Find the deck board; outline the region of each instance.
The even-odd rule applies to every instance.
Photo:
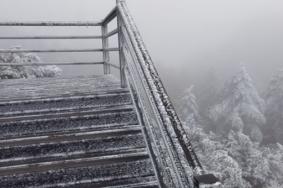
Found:
[[[30,99],[50,97],[67,96],[77,95],[82,94],[90,94],[102,90],[111,90],[119,88],[119,80],[112,75],[98,75],[94,76],[66,77],[44,78],[35,79],[37,78],[29,79],[20,79],[0,80],[0,101],[14,100],[19,99]]]
[[[102,75],[100,76],[62,77],[34,79],[22,79],[0,80],[0,182],[1,188],[11,187],[15,188],[28,187],[108,187],[112,186],[119,187],[147,187],[155,188],[159,186],[154,164],[146,144],[147,140],[136,112],[132,97],[128,88],[121,88],[119,80],[112,75]]]

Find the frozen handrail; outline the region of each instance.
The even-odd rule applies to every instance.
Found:
[[[101,21],[101,25],[106,25],[111,21],[117,16],[117,11],[116,7],[114,7],[105,18]]]
[[[98,48],[97,49],[95,48],[92,49],[90,48],[86,49],[49,49],[43,50],[27,49],[0,49],[0,53],[55,53],[72,52],[95,52],[112,51],[117,51],[120,49],[116,48],[104,48],[106,49]]]
[[[46,63],[0,63],[0,67],[7,66],[39,66],[56,65],[64,66],[67,65],[91,65],[104,64],[104,62],[67,62],[63,63],[55,62],[50,62]]]
[[[118,25],[120,25],[119,29],[120,47],[120,53],[122,50],[123,61],[126,55],[124,51],[127,50],[132,50],[138,65],[129,65],[128,61],[124,62],[127,66],[131,67],[129,71],[130,73],[129,77],[133,76],[131,70],[136,69],[135,74],[141,74],[140,79],[145,81],[140,81],[142,86],[139,88],[144,88],[146,94],[149,101],[152,101],[152,110],[157,109],[156,119],[161,119],[163,127],[160,128],[160,132],[166,141],[169,141],[167,150],[169,156],[176,164],[170,165],[165,168],[174,168],[170,170],[175,171],[175,172],[171,174],[177,183],[173,186],[187,187],[190,186],[186,180],[191,178],[191,174],[187,171],[189,166],[191,167],[193,175],[198,177],[204,175],[203,169],[194,151],[189,138],[181,122],[165,89],[147,49],[128,9],[124,0],[117,0],[118,16]],[[132,80],[134,83],[130,86],[138,90],[137,88],[138,83],[133,79]],[[142,105],[143,101],[140,100],[138,106],[145,106],[146,104]],[[170,146],[176,153],[170,153]],[[138,93],[142,91],[133,91],[133,93]],[[205,175],[215,177],[211,174],[207,174]],[[124,67],[121,62],[119,67]],[[201,184],[198,182],[194,181],[195,184]],[[163,138],[155,138],[159,140]],[[141,69],[141,71],[137,70],[137,69]],[[141,112],[143,115],[145,112]],[[168,182],[166,179],[164,181]],[[150,126],[149,122],[148,126]]]
[[[49,35],[51,36],[0,36],[0,40],[25,40],[29,39],[27,40],[36,39],[100,39],[103,37],[101,36],[90,35],[86,36],[88,35],[76,36],[75,35],[69,36],[62,36],[64,35],[60,36],[56,35],[57,36],[53,35],[55,36]]]
[[[24,36],[0,36],[0,40],[42,40],[46,39],[50,40],[59,39],[59,40],[64,39],[100,39],[102,42],[102,48],[92,48],[66,49],[58,49],[54,48],[50,49],[23,49],[19,48],[9,49],[0,49],[0,54],[19,53],[73,53],[94,52],[98,52],[103,54],[103,60],[100,62],[78,62],[64,63],[52,62],[36,64],[24,63],[14,64],[16,63],[0,63],[0,66],[25,66],[61,65],[94,65],[94,64],[98,65],[103,64],[104,74],[110,74],[110,67],[116,68],[120,69],[117,65],[110,63],[110,52],[115,52],[120,50],[116,47],[110,47],[108,44],[108,39],[118,33],[118,28],[114,29],[108,33],[107,27],[109,22],[111,22],[117,15],[117,11],[116,6],[103,20],[99,22],[87,21],[68,22],[62,21],[46,21],[44,22],[40,21],[36,22],[0,22],[0,27],[12,26],[25,27],[52,27],[56,26],[67,27],[71,26],[88,27],[101,27],[101,35],[60,35]]]
[[[53,22],[50,21],[46,22],[0,22],[0,26],[65,26],[63,27],[68,26],[101,26],[101,22],[79,22],[81,21],[75,22]]]
[[[120,1],[118,7],[124,22],[126,30],[127,30],[132,43],[134,44],[134,51],[138,54],[139,62],[144,71],[144,75],[147,81],[149,87],[155,100],[155,102],[159,109],[160,114],[163,116],[165,123],[167,118],[169,118],[176,132],[178,137],[189,163],[190,163],[193,168],[201,168],[201,165],[198,160],[193,150],[188,137],[187,136],[180,120],[178,117],[176,112],[172,104],[155,67],[150,56],[138,31],[136,26],[135,26],[132,18],[129,13],[127,9],[124,1]]]

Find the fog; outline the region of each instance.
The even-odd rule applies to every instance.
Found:
[[[193,84],[198,85],[209,71],[213,70],[222,84],[228,78],[239,69],[240,65],[245,65],[260,91],[264,88],[275,71],[282,67],[283,59],[283,2],[279,0],[200,0],[196,1],[182,0],[127,0],[129,7],[155,63],[169,91],[173,98],[178,98],[183,90]],[[1,0],[0,15],[0,21],[37,21],[41,20],[48,21],[90,21],[101,20],[115,5],[115,0],[27,0],[23,1],[15,0]],[[2,28],[1,35],[24,32],[29,34],[34,32],[45,33],[45,29],[28,28],[24,30]],[[54,43],[41,41],[36,43],[25,42],[23,47],[37,46],[49,47]],[[51,32],[66,33],[78,33],[78,29],[73,31],[61,29]],[[1,48],[17,45],[17,40],[10,43],[2,42]],[[83,41],[87,46],[91,46],[93,42]],[[69,43],[61,43],[60,47],[69,46]],[[93,57],[88,54],[87,58]],[[89,29],[88,34],[93,31]]]
[[[160,136],[161,142],[146,136],[147,140],[156,142],[153,148],[172,148],[179,150],[176,140],[184,140],[187,146],[186,134],[192,144],[189,149],[195,151],[206,173],[216,175],[225,188],[233,187],[276,188],[283,187],[283,114],[283,0],[278,0],[127,0],[128,6],[133,16],[160,75],[176,108],[184,129],[180,130],[179,125],[164,96],[149,96],[159,103],[151,108],[147,100],[141,96],[141,104],[137,109],[144,115],[140,118],[146,121],[131,122],[132,117],[125,118],[128,126],[135,125],[150,126],[144,129],[143,134],[149,130],[150,134]],[[115,5],[116,0],[0,0],[0,21],[101,21]],[[42,104],[34,102],[35,111],[15,111],[19,118],[28,118],[30,112],[36,114],[36,122],[42,127],[51,128],[54,122],[55,130],[66,122],[72,127],[82,126],[82,131],[91,130],[86,128],[90,123],[93,128],[96,122],[100,127],[95,135],[104,132],[104,125],[99,124],[110,114],[118,113],[105,122],[115,122],[114,130],[125,123],[120,118],[128,115],[122,111],[124,103],[118,100],[113,104],[101,94],[102,101],[107,101],[105,105],[99,102],[87,104],[88,100],[96,102],[92,99],[85,100],[79,107],[79,99],[71,102],[65,101],[56,105],[61,106],[53,116],[53,109],[46,111],[47,117],[42,125],[39,118],[44,116],[45,110],[38,110],[35,104]],[[65,35],[100,35],[101,27],[0,27],[0,36]],[[25,49],[62,49],[101,48],[101,40],[1,40],[0,48],[10,48],[18,44]],[[44,53],[39,55],[44,62],[69,62],[102,61],[102,53]],[[102,65],[98,66],[64,66],[62,75],[93,74],[103,74]],[[58,74],[59,69],[51,70],[38,69],[34,71],[15,69],[20,78],[27,78],[22,72],[32,73],[43,72],[41,77]],[[13,131],[13,124],[21,130],[29,131],[29,119],[24,119],[22,129],[18,123],[13,123],[3,127]],[[12,53],[10,58],[0,57],[1,62],[16,62],[24,56],[14,58]],[[111,52],[110,63],[118,64],[118,52]],[[10,69],[6,67],[3,72],[3,79],[12,78]],[[111,37],[110,47],[117,47],[117,37]],[[269,85],[271,76],[280,69],[282,70]],[[175,135],[176,127],[179,131],[180,138],[173,136],[174,144],[170,136]],[[110,31],[118,26],[115,21],[110,24]],[[99,114],[92,125],[91,114]],[[56,115],[64,114],[57,125]],[[50,106],[42,102],[50,109],[54,101],[50,100]],[[127,111],[133,108],[127,101]],[[12,119],[8,108],[7,119]],[[173,158],[184,159],[172,153]],[[87,118],[86,126],[83,120],[82,115]],[[46,128],[36,128],[35,133]],[[60,136],[59,141],[70,136]],[[120,143],[124,143],[125,132]],[[68,113],[75,119],[69,120]],[[70,151],[67,158],[72,160]],[[166,150],[156,150],[162,154]],[[1,91],[8,90],[5,85]],[[5,124],[5,115],[1,119]],[[82,170],[82,174],[91,174]],[[26,102],[28,107],[33,102]],[[109,156],[113,154],[109,148]],[[169,147],[165,144],[169,140]],[[103,112],[99,113],[100,106]],[[32,135],[36,136],[31,128]],[[168,126],[176,126],[172,129]],[[147,114],[153,112],[152,116]]]

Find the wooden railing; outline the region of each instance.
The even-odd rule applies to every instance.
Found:
[[[88,62],[58,63],[46,63],[42,65],[71,65],[94,64],[103,64],[104,74],[110,74],[110,67],[118,68],[120,72],[121,87],[128,87],[134,100],[139,119],[143,126],[143,132],[146,137],[148,149],[155,168],[155,172],[159,179],[160,187],[181,188],[198,187],[202,184],[215,184],[218,180],[211,174],[206,174],[202,167],[186,133],[161,80],[139,32],[128,9],[124,0],[117,0],[117,6],[100,22],[56,22],[22,23],[0,23],[0,26],[101,26],[101,35],[97,36],[50,36],[16,37],[10,36],[4,37],[0,37],[0,39],[102,39],[102,49],[89,49],[37,50],[0,50],[0,53],[27,52],[35,52],[40,53],[47,52],[103,52],[103,62]],[[110,62],[110,51],[118,51],[119,55],[119,65],[115,65]],[[118,34],[118,48],[113,48],[109,47],[109,37]],[[117,28],[109,32],[108,25],[114,18],[117,18]],[[29,66],[34,64],[18,64],[20,65]],[[10,66],[2,63],[0,66]]]

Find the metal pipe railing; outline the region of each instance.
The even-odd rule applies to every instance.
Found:
[[[114,19],[117,15],[117,9],[118,8],[114,7],[105,18],[101,21],[101,25],[106,25]]]
[[[164,109],[166,112],[168,117],[172,117],[171,121],[176,124],[176,130],[181,131],[185,134],[185,132],[180,120],[177,115],[175,111],[167,93],[159,76],[150,56],[144,44],[136,26],[135,26],[131,16],[126,6],[124,1],[120,1],[120,3],[118,7],[123,19],[123,23],[130,40],[131,40],[131,44],[136,53],[142,68],[144,72],[144,76],[147,81],[149,87],[151,88],[152,94],[155,99],[157,105],[165,105],[166,102],[166,108],[160,110],[160,114]],[[194,153],[192,149],[191,151],[187,151],[187,158],[191,164],[193,168],[201,167],[201,166]],[[180,139],[181,144],[184,142],[183,148],[185,151],[191,148],[190,143],[188,138],[186,138],[187,142],[183,141],[184,138],[180,138],[181,137],[185,137],[179,133]],[[159,91],[158,93],[154,93],[154,91]]]
[[[104,62],[69,62],[61,63],[55,62],[52,62],[48,63],[0,63],[0,67],[3,66],[39,66],[56,65],[64,66],[67,65],[91,65],[104,64]]]
[[[102,36],[5,36],[1,37],[0,35],[0,40],[23,40],[30,39],[28,40],[37,39],[102,39]]]
[[[120,29],[119,35],[122,35],[123,40],[122,45],[126,46],[135,61],[133,63],[126,61],[127,66],[131,66],[133,68],[129,71],[134,71],[141,77],[132,80],[134,86],[140,85],[142,86],[134,88],[138,90],[133,93],[144,93],[145,98],[137,98],[138,106],[147,106],[147,109],[142,109],[142,118],[148,119],[149,123],[146,125],[150,135],[154,138],[150,140],[159,139],[164,139],[163,148],[166,144],[167,149],[159,151],[156,148],[161,147],[157,145],[154,146],[158,153],[159,152],[161,159],[157,159],[156,163],[164,168],[169,168],[173,170],[171,176],[175,187],[189,187],[197,186],[202,182],[194,181],[203,175],[217,181],[217,178],[211,174],[205,174],[196,154],[194,151],[189,138],[180,120],[168,95],[157,71],[131,15],[128,10],[124,0],[117,0],[118,14]],[[163,181],[170,184],[170,178],[167,176],[163,177]],[[170,158],[172,163],[160,160],[163,158]],[[155,137],[154,132],[158,132],[157,128],[160,129],[159,137]],[[156,115],[154,116],[146,113],[150,111]],[[159,124],[152,130],[152,124]],[[195,178],[192,183],[191,179],[192,173]],[[123,49],[118,50],[123,53],[122,56],[125,56]],[[187,171],[190,165],[191,172]],[[146,98],[150,103],[145,103]],[[161,174],[166,174],[166,169]],[[164,156],[164,152],[169,155]]]
[[[108,38],[118,33],[118,29],[115,29],[107,33],[105,37]]]
[[[158,169],[157,171],[160,175],[161,179],[161,184],[171,187],[179,187],[183,188],[188,187],[192,187],[192,183],[188,177],[191,172],[185,170],[185,164],[182,163],[187,160],[183,156],[183,151],[179,149],[181,144],[171,139],[173,138],[177,138],[175,131],[170,132],[169,129],[173,127],[173,124],[171,118],[167,113],[165,104],[160,95],[162,91],[157,87],[155,82],[159,82],[159,75],[150,75],[156,73],[149,70],[149,66],[153,66],[148,53],[143,54],[144,46],[141,41],[140,36],[136,28],[133,27],[133,21],[129,19],[129,12],[125,9],[123,1],[119,1],[118,6],[119,14],[121,15],[123,28],[122,32],[124,40],[129,39],[125,43],[126,46],[133,58],[136,62],[127,61],[127,67],[133,67],[129,69],[131,75],[142,75],[131,80],[133,83],[130,82],[131,85],[137,85],[136,90],[131,92],[141,95],[135,100],[138,101],[137,106],[144,106],[146,109],[141,109],[140,113],[144,122],[148,122],[145,126],[150,138],[149,142],[151,143],[153,150],[158,158],[155,158],[155,162]],[[173,170],[169,172],[165,169],[170,169]],[[185,163],[190,164],[190,160]],[[136,74],[132,74],[133,70]],[[139,97],[143,94],[143,98]]]
[[[0,49],[0,53],[54,53],[71,52],[102,52],[107,51],[105,52],[113,51],[117,51],[120,49],[118,48],[99,48],[97,49],[46,49],[42,50],[28,49]]]
[[[120,66],[114,65],[116,64],[108,63],[107,64],[114,68],[119,69],[120,69]],[[121,87],[123,88],[122,85]]]
[[[46,22],[0,22],[0,26],[100,26],[103,24],[100,22],[67,22],[53,22],[50,21]]]
[[[119,47],[109,47],[109,38],[113,36],[119,32],[117,28],[112,30],[113,31],[108,32],[108,25],[111,21],[117,17],[117,9],[115,6],[109,13],[102,21],[98,22],[87,21],[85,22],[58,22],[54,21],[40,22],[0,22],[0,26],[30,26],[39,27],[46,26],[44,27],[51,26],[60,26],[64,27],[75,26],[82,26],[86,27],[91,26],[97,26],[101,27],[101,35],[77,36],[72,35],[70,36],[48,36],[50,35],[44,36],[1,36],[0,40],[32,40],[39,39],[37,40],[56,39],[101,39],[102,43],[102,48],[97,48],[75,49],[0,49],[0,54],[3,53],[71,53],[94,52],[101,52],[103,55],[103,60],[100,62],[85,62],[63,63],[43,63],[37,64],[23,63],[19,64],[15,63],[1,63],[0,66],[18,66],[55,65],[82,65],[99,64],[103,64],[104,74],[110,74],[110,67],[121,69],[120,67],[110,63],[110,52],[119,51]],[[123,77],[121,77],[121,86],[125,88],[125,81]],[[124,74],[120,70],[120,75]]]
[[[104,74],[110,74],[110,66],[109,64],[110,60],[110,56],[109,51],[105,50],[109,47],[109,40],[107,36],[108,30],[108,26],[107,24],[103,24],[101,27],[102,39],[102,44],[103,58],[104,64],[103,66]]]

